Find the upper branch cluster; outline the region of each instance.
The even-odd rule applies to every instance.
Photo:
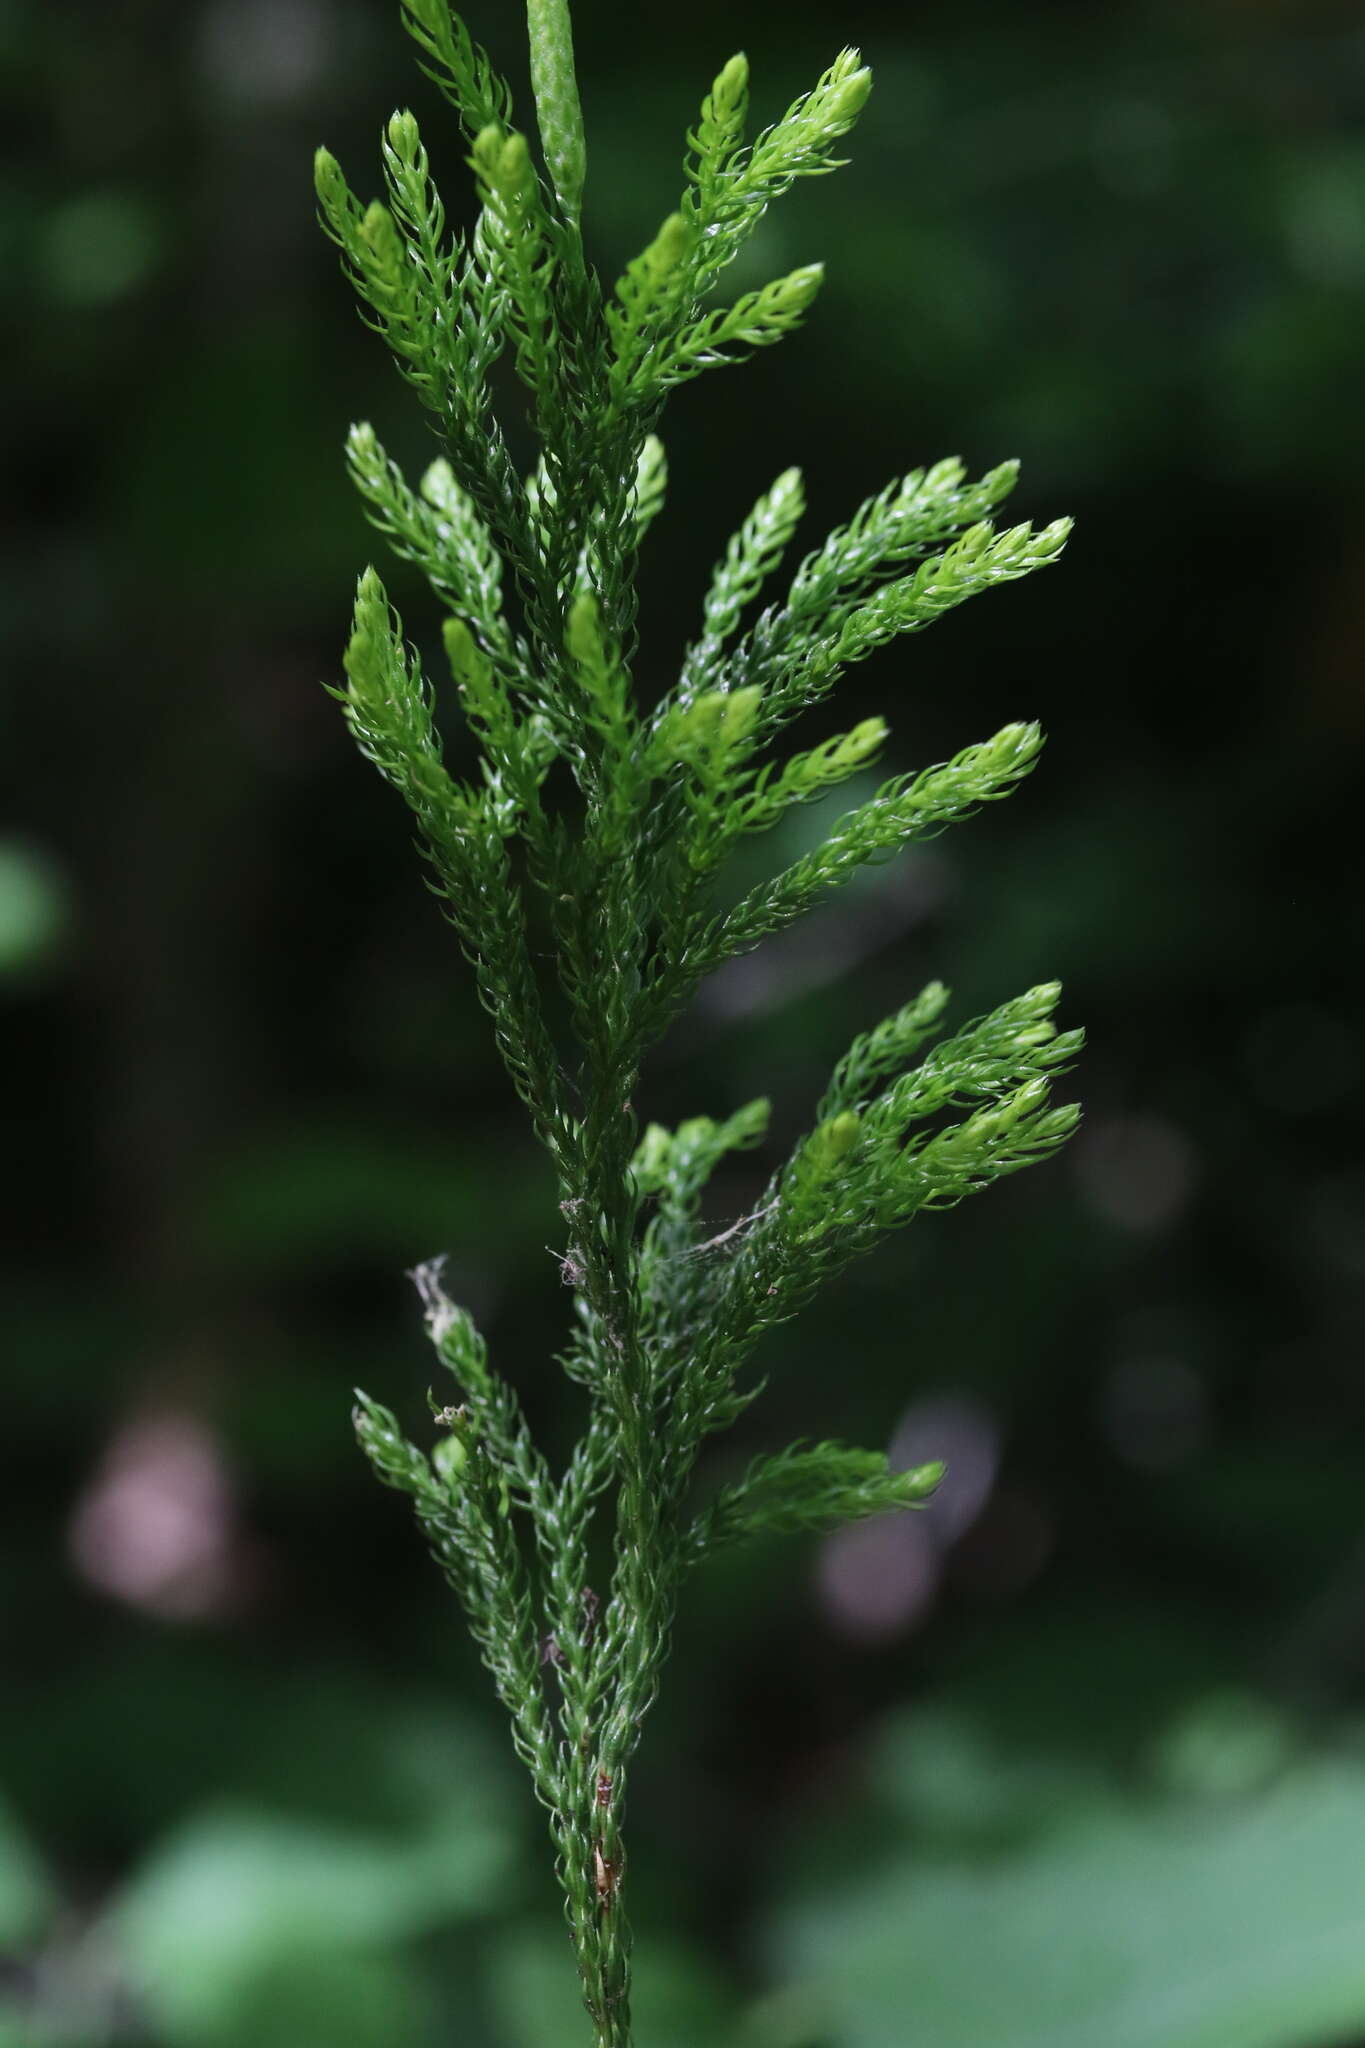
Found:
[[[834,1071],[811,1128],[742,1222],[709,1236],[700,1214],[707,1179],[725,1155],[763,1140],[767,1104],[638,1134],[632,1105],[642,1053],[706,973],[788,925],[859,871],[1011,792],[1039,758],[1040,729],[1017,722],[945,762],[865,790],[813,850],[717,914],[710,884],[736,843],[869,770],[889,738],[881,717],[784,756],[773,743],[855,663],[981,592],[1056,561],[1069,524],[994,526],[1017,475],[1009,462],[972,481],[957,460],[901,476],[798,562],[781,594],[754,610],[785,559],[805,507],[800,472],[788,469],[758,501],[721,553],[676,684],[647,712],[633,689],[636,550],[663,505],[668,471],[654,427],[673,386],[776,341],[800,323],[822,280],[814,263],[716,306],[710,296],[768,209],[800,178],[829,172],[871,89],[856,52],[846,50],[783,117],[746,142],[750,69],[734,56],[715,79],[689,137],[681,202],[609,288],[586,260],[580,222],[587,169],[565,0],[529,0],[542,167],[514,116],[511,92],[444,0],[403,0],[424,65],[459,114],[479,208],[469,233],[451,230],[413,114],[395,112],[381,137],[384,197],[363,204],[325,149],[316,158],[318,204],[366,313],[435,422],[443,449],[414,490],[364,423],[350,431],[348,465],[373,525],[432,585],[474,766],[459,776],[446,763],[432,688],[374,569],[361,576],[340,698],[356,742],[409,804],[435,887],[470,959],[507,1068],[560,1175],[579,1325],[565,1364],[595,1397],[589,1430],[562,1479],[551,1477],[474,1329],[428,1272],[423,1283],[432,1338],[459,1391],[432,1458],[407,1444],[390,1414],[360,1396],[358,1433],[382,1477],[411,1493],[435,1553],[463,1598],[542,1798],[561,1815],[593,1809],[597,1864],[615,1867],[600,1785],[617,1785],[657,1671],[678,1573],[710,1548],[762,1528],[808,1529],[925,1500],[938,1468],[894,1474],[882,1456],[824,1443],[761,1460],[689,1523],[683,1495],[701,1440],[734,1420],[756,1391],[743,1372],[762,1331],[794,1313],[823,1280],[923,1209],[947,1207],[1055,1149],[1077,1121],[1049,1092],[1080,1043],[1052,1022],[1059,990],[1046,984],[946,1036],[938,983],[853,1045]],[[506,355],[522,383],[541,454],[531,475],[519,474],[490,396],[493,367]],[[585,1595],[592,1513],[611,1478],[620,1484],[614,1580],[601,1617]],[[547,928],[576,1043],[571,1056],[552,1030],[537,962]],[[561,1858],[574,1912],[596,1908],[566,1833]],[[578,794],[551,804],[545,785],[558,760]],[[561,1729],[553,1734],[545,1670],[555,1671]]]

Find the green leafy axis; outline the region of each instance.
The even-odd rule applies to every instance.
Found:
[[[752,614],[791,546],[805,507],[799,471],[778,477],[722,551],[677,682],[651,710],[635,691],[637,549],[664,506],[668,467],[655,426],[674,385],[783,338],[810,309],[823,272],[811,263],[717,308],[709,296],[770,205],[802,177],[827,173],[867,99],[871,75],[848,50],[785,115],[746,143],[750,67],[737,55],[717,75],[688,138],[681,200],[609,289],[588,261],[579,224],[587,167],[567,0],[527,0],[541,167],[515,119],[511,92],[444,0],[404,0],[404,22],[462,126],[479,209],[468,233],[452,230],[413,114],[395,112],[380,137],[385,198],[362,204],[325,149],[314,166],[321,215],[363,306],[436,425],[442,450],[414,489],[363,422],[348,436],[347,463],[373,526],[424,574],[442,609],[444,651],[467,733],[448,764],[433,689],[375,570],[361,576],[339,698],[356,743],[407,802],[435,891],[471,964],[505,1066],[557,1171],[575,1323],[560,1364],[585,1391],[587,1426],[563,1473],[552,1472],[470,1318],[446,1298],[436,1265],[417,1270],[431,1341],[453,1384],[430,1455],[410,1443],[389,1411],[358,1395],[356,1433],[382,1480],[408,1493],[432,1551],[462,1603],[549,1821],[585,1998],[599,2048],[631,2041],[623,1824],[629,1767],[655,1691],[684,1574],[725,1543],[924,1505],[940,1471],[891,1472],[884,1455],[823,1442],[767,1456],[700,1507],[691,1498],[698,1453],[756,1399],[755,1345],[845,1265],[923,1209],[947,1207],[1056,1149],[1077,1122],[1049,1093],[1081,1042],[1053,1022],[1059,989],[1046,983],[948,1036],[940,983],[856,1041],[834,1070],[812,1124],[749,1213],[718,1230],[702,1220],[706,1184],[725,1157],[765,1142],[768,1103],[637,1132],[642,1057],[705,974],[793,922],[860,871],[1009,793],[1038,761],[1040,730],[1020,722],[920,773],[896,775],[839,819],[810,852],[717,913],[711,883],[735,845],[871,766],[890,738],[879,716],[783,757],[772,743],[855,663],[981,592],[1057,560],[1068,525],[994,527],[1016,465],[971,480],[956,459],[898,478],[798,562],[782,597]],[[524,387],[540,458],[529,477],[516,470],[489,383],[504,357]],[[561,1030],[539,966],[548,944],[568,1020]]]

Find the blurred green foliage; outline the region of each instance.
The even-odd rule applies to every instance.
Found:
[[[1301,0],[860,6],[695,4],[629,29],[607,0],[580,0],[591,217],[607,263],[640,245],[699,90],[742,35],[762,106],[778,111],[843,40],[861,41],[879,77],[850,171],[801,193],[755,270],[827,258],[825,317],[779,355],[676,405],[667,545],[647,562],[643,612],[663,683],[721,535],[694,515],[703,494],[744,507],[798,453],[809,467],[813,534],[912,462],[1021,456],[1020,517],[1065,503],[1079,522],[1064,570],[889,656],[831,711],[831,731],[904,690],[891,744],[909,765],[1019,716],[1051,730],[1047,765],[1008,816],[876,876],[812,934],[781,940],[718,985],[662,1052],[644,1116],[724,1112],[772,1086],[783,1143],[847,1039],[940,973],[965,1009],[1057,970],[1093,1033],[1078,1154],[874,1261],[771,1352],[765,1433],[828,1434],[836,1373],[840,1431],[872,1443],[916,1400],[969,1397],[999,1469],[952,1545],[888,1561],[902,1621],[854,1641],[829,1558],[797,1543],[738,1556],[697,1579],[633,1797],[642,2042],[775,2048],[1086,2040],[1166,2048],[1348,2048],[1365,2038],[1359,1719],[1365,1687],[1359,769],[1364,717],[1365,48],[1356,9]],[[387,0],[146,0],[134,9],[10,0],[0,11],[11,154],[0,192],[11,377],[4,743],[14,770],[0,891],[4,1026],[12,1089],[0,1717],[0,2039],[326,2048],[384,2038],[522,2048],[567,2037],[539,1821],[504,1762],[479,1675],[396,1506],[370,1489],[348,1438],[349,1387],[418,1405],[429,1367],[403,1268],[441,1249],[552,1443],[574,1427],[544,1361],[562,1326],[551,1195],[497,1074],[467,982],[379,791],[353,765],[322,691],[363,530],[341,481],[344,425],[375,405],[377,366],[313,226],[309,172],[316,135],[367,161],[371,108],[413,90]],[[405,462],[425,453],[395,379],[379,433]],[[718,1222],[743,1210],[762,1157],[721,1191]],[[520,31],[510,6],[489,31],[510,63]]]

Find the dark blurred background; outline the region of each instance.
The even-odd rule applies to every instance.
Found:
[[[796,1435],[839,1435],[952,1464],[941,1505],[822,1544],[784,1542],[718,1563],[692,1582],[632,1799],[641,2048],[1345,2048],[1365,2041],[1365,1176],[1361,1161],[1359,754],[1365,723],[1365,27],[1358,9],[1283,0],[925,5],[703,0],[628,23],[609,0],[577,0],[596,254],[614,272],[676,201],[683,131],[731,48],[748,47],[760,119],[773,119],[848,39],[878,75],[847,171],[801,188],[763,227],[740,284],[823,255],[829,282],[810,327],[772,356],[686,389],[669,417],[673,488],[644,565],[645,689],[659,688],[692,628],[708,566],[759,490],[794,459],[808,471],[808,545],[895,472],[958,450],[975,471],[1020,456],[1016,517],[1078,516],[1063,566],[976,604],[850,677],[824,731],[878,708],[894,725],[887,772],[927,763],[1015,717],[1041,717],[1053,740],[1018,799],[858,884],[827,914],[719,978],[653,1064],[642,1114],[666,1121],[772,1094],[776,1144],[798,1131],[845,1042],[941,974],[962,1017],[1055,974],[1089,1031],[1083,1133],[1062,1160],[912,1229],[769,1345],[770,1392],[709,1472]],[[455,211],[465,178],[451,120],[383,0],[4,0],[3,268],[9,352],[4,741],[14,780],[0,854],[0,970],[10,1095],[0,1799],[0,2042],[207,2048],[554,2048],[584,2036],[536,1813],[457,1617],[402,1508],[361,1467],[347,1422],[355,1382],[419,1424],[431,1369],[405,1268],[437,1251],[556,1449],[579,1419],[547,1361],[565,1325],[553,1197],[391,797],[351,752],[330,699],[355,571],[376,551],[339,459],[347,422],[365,416],[415,472],[434,451],[416,406],[360,323],[312,215],[311,152],[325,138],[368,196],[388,109],[412,102]],[[522,81],[520,9],[488,0],[472,21]],[[771,1152],[720,1185],[717,1216],[740,1214]],[[411,631],[431,643],[437,608],[394,571]]]

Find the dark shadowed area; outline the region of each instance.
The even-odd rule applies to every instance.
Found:
[[[641,688],[660,690],[692,630],[710,564],[761,489],[794,460],[809,479],[808,546],[893,475],[956,451],[977,471],[1020,457],[1013,517],[1078,519],[1061,566],[978,602],[850,675],[826,730],[885,713],[888,774],[937,761],[1013,718],[1041,718],[1051,745],[1016,799],[849,888],[826,913],[718,976],[654,1061],[640,1115],[667,1123],[772,1095],[775,1139],[716,1189],[717,1229],[742,1213],[850,1038],[941,976],[962,1018],[1055,975],[1092,1043],[1073,1079],[1088,1120],[1063,1158],[909,1231],[766,1344],[769,1394],[709,1455],[707,1479],[799,1434],[949,1459],[932,1511],[733,1554],[691,1583],[630,1810],[641,2048],[1351,2048],[1365,2044],[1365,1167],[1362,1152],[1360,757],[1365,725],[1365,41],[1359,9],[1288,0],[966,0],[960,5],[695,0],[673,11],[577,0],[595,254],[614,275],[677,201],[684,131],[730,50],[748,49],[759,120],[775,118],[848,40],[878,78],[846,170],[798,190],[755,240],[737,286],[824,257],[828,284],[807,329],[773,353],[685,388],[666,417],[672,493],[643,558]],[[363,417],[413,470],[435,450],[315,227],[310,160],[324,139],[368,198],[385,116],[411,103],[455,217],[468,181],[454,124],[384,0],[0,0],[7,163],[0,184],[7,359],[0,993],[10,1103],[0,1612],[0,2041],[32,2048],[568,2048],[585,2036],[537,1814],[454,1608],[397,1498],[374,1486],[349,1432],[356,1383],[419,1426],[433,1369],[406,1269],[437,1252],[552,1447],[572,1441],[578,1398],[551,1363],[566,1320],[555,1201],[394,798],[353,754],[332,700],[355,574],[378,548],[342,471],[345,427]],[[471,24],[523,83],[519,7],[471,0]],[[439,673],[438,610],[399,568],[392,591]],[[801,811],[745,859],[773,869],[830,815]]]

